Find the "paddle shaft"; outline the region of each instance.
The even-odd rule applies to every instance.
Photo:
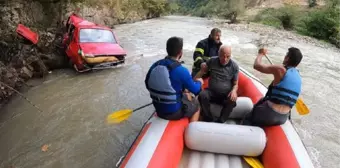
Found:
[[[149,103],[147,104],[133,110],[133,112],[137,111],[144,108],[153,104],[154,103]]]
[[[273,63],[266,54],[265,56],[266,58],[270,63],[271,64],[273,65]]]
[[[139,110],[151,105],[153,103],[149,103],[147,104],[142,106],[132,110],[133,109],[128,109],[117,111],[116,111],[113,113],[107,116],[108,123],[109,122],[114,122],[119,123],[129,118],[131,114]]]

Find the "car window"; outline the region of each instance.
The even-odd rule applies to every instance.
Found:
[[[113,43],[117,43],[112,32],[108,30],[100,29],[81,29],[80,31],[80,35],[79,39],[81,43],[88,42],[100,42]]]
[[[68,33],[69,31],[69,36],[73,36],[73,34],[75,27],[72,23],[69,27]]]

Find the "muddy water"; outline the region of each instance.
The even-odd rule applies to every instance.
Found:
[[[88,73],[78,74],[71,70],[64,70],[54,71],[46,79],[38,81],[31,81],[35,86],[23,93],[44,111],[39,112],[19,97],[15,97],[8,105],[1,109],[0,120],[0,167],[34,168],[43,167],[53,168],[68,167],[76,168],[81,167],[91,167],[106,168],[113,167],[119,159],[127,150],[143,124],[152,112],[153,108],[149,107],[136,113],[127,121],[118,125],[105,125],[105,116],[115,110],[126,108],[133,108],[149,103],[150,99],[144,85],[144,77],[151,63],[156,60],[165,56],[165,42],[171,36],[179,36],[184,38],[185,63],[189,69],[192,64],[192,53],[197,41],[207,36],[214,23],[204,19],[174,16],[117,26],[116,32],[122,45],[130,54],[126,65],[119,68]],[[311,114],[302,118],[296,119],[294,123],[316,167],[335,168],[340,164],[340,133],[338,129],[340,125],[340,107],[338,103],[340,90],[339,70],[340,56],[339,52],[332,50],[321,48],[287,39],[280,39],[278,44],[270,48],[269,55],[276,63],[281,62],[288,47],[293,46],[300,48],[305,56],[300,68],[303,79],[303,98],[311,110]],[[256,46],[252,42],[260,37],[257,33],[245,32],[237,32],[223,29],[223,42],[233,46],[233,56],[241,66],[253,73],[268,84],[272,77],[256,73],[251,66],[255,58]],[[47,152],[40,151],[43,145],[49,145]]]

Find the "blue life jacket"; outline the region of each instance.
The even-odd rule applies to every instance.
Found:
[[[179,102],[181,102],[181,97],[176,96],[178,95],[178,94],[171,84],[169,72],[177,67],[181,65],[182,64],[176,61],[175,61],[170,64],[166,65],[159,63],[163,60],[158,60],[160,61],[156,62],[156,66],[147,74],[145,82],[146,86],[146,87],[150,93],[150,96],[154,102],[158,103],[167,104],[175,104]]]
[[[295,104],[301,91],[301,85],[302,83],[300,75],[297,69],[292,67],[288,68],[284,76],[280,82],[276,85],[274,86],[271,84],[268,89],[268,91],[265,97],[266,100],[269,100],[275,103],[280,104],[284,104],[289,106],[292,108]]]

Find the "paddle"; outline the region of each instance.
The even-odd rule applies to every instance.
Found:
[[[137,111],[153,104],[151,103],[144,105],[138,108],[131,110],[133,109],[125,109],[117,111],[114,112],[107,116],[107,122],[111,124],[112,123],[119,123],[126,120],[130,117],[133,112]]]
[[[307,106],[305,104],[301,98],[298,98],[297,103],[296,101],[296,105],[295,105],[297,110],[300,115],[304,115],[309,114],[309,110]],[[265,56],[270,63],[271,64],[273,65],[272,61],[271,61],[267,55],[265,55]]]
[[[132,113],[148,106],[152,104],[153,103],[149,103],[149,104],[144,105],[138,108],[131,110],[133,109],[125,109],[117,111],[115,111],[109,115],[107,117],[107,123],[119,123],[126,120],[130,117]],[[186,62],[182,61],[181,60],[181,64],[183,64]]]
[[[260,161],[256,158],[252,157],[243,156],[244,160],[253,168],[264,168],[264,167]]]

